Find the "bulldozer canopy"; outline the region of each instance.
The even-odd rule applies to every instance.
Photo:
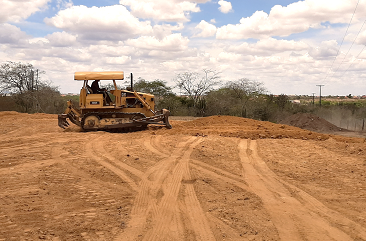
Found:
[[[74,79],[77,80],[123,80],[124,78],[124,72],[122,71],[110,71],[106,72],[75,72]]]

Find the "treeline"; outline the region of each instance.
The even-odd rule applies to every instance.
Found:
[[[290,115],[297,113],[313,113],[323,117],[337,114],[342,119],[353,117],[361,119],[366,117],[366,105],[364,101],[346,102],[332,102],[323,100],[321,109],[318,102],[313,103],[310,98],[301,100],[301,104],[294,103],[284,94],[276,96],[270,94],[261,82],[243,78],[236,80],[225,82],[221,80],[219,72],[205,69],[200,73],[194,72],[187,72],[176,75],[173,88],[164,81],[158,79],[150,81],[140,78],[135,82],[134,89],[140,92],[155,94],[156,109],[168,108],[173,116],[194,116],[201,117],[215,115],[229,115],[274,122],[278,122]],[[42,79],[43,72],[32,65],[12,62],[6,62],[0,66],[0,111],[11,110],[28,113],[42,112],[47,113],[62,113],[66,107],[66,100],[71,98],[78,103],[78,96],[62,97],[58,89]],[[109,89],[115,87],[106,85]]]
[[[153,93],[157,98],[157,108],[164,108],[169,109],[172,115],[183,116],[194,116],[201,117],[215,115],[228,115],[249,118],[277,123],[289,116],[298,113],[313,113],[327,119],[345,118],[361,119],[366,118],[366,101],[356,101],[350,102],[322,100],[322,105],[317,101],[313,103],[311,95],[301,100],[300,103],[290,100],[288,96],[283,94],[275,96],[269,93],[265,86],[260,82],[243,78],[221,84],[219,73],[211,70],[203,70],[202,74],[189,72],[177,75],[175,79],[175,87],[178,88],[179,95],[173,93],[172,88],[167,86],[165,82],[161,80],[147,81],[140,78],[135,85],[135,89],[142,92]]]

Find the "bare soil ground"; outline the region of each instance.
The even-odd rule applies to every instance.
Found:
[[[217,116],[184,121],[172,120],[173,130],[151,127],[147,130],[132,133],[82,132],[76,125],[62,131],[57,125],[57,115],[37,114],[30,115],[13,112],[0,112],[0,240],[343,240],[366,240],[366,139],[319,133],[291,126],[228,116]]]

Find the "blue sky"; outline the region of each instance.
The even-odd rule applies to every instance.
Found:
[[[295,1],[259,0],[255,1],[243,0],[107,0],[98,1],[56,0],[20,0],[14,1],[4,0],[0,13],[0,62],[11,61],[30,63],[47,73],[42,77],[51,81],[64,93],[70,92],[77,93],[80,89],[79,83],[73,80],[73,73],[77,71],[98,71],[121,70],[149,80],[162,79],[173,87],[175,75],[188,71],[202,73],[203,68],[221,72],[222,86],[227,82],[245,78],[263,82],[270,93],[277,94],[311,94],[318,91],[317,84],[324,84],[323,94],[330,95],[366,94],[366,53],[360,52],[366,43],[366,27],[361,28],[366,18],[366,0],[311,0]],[[353,19],[345,36],[346,30],[353,15]],[[341,40],[345,37],[344,42],[341,47]],[[348,49],[354,43],[348,55]]]
[[[216,19],[217,23],[219,27],[223,25],[228,24],[238,23],[242,17],[250,17],[254,12],[259,11],[263,11],[269,13],[273,6],[278,5],[286,6],[297,1],[289,0],[278,1],[266,0],[247,1],[239,0],[233,0],[235,1],[230,1],[232,6],[234,10],[228,14],[223,13],[218,9],[217,4],[218,1],[213,1],[207,4],[200,4],[201,12],[192,14],[192,22],[199,22],[202,20],[210,21],[212,19]]]

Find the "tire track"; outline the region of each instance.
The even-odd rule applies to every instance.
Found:
[[[99,154],[107,159],[116,166],[118,166],[121,170],[125,170],[140,178],[142,178],[142,177],[144,173],[141,171],[122,162],[116,159],[116,157],[110,154],[109,155],[109,151],[106,151],[103,145],[98,145],[95,147],[95,151],[98,151]]]
[[[189,218],[196,235],[196,239],[204,241],[207,240],[215,240],[214,234],[211,230],[209,223],[205,214],[201,206],[194,189],[193,183],[186,183],[185,186],[185,204],[187,212]],[[185,168],[184,178],[187,182],[192,181],[192,178],[189,170],[188,161]]]
[[[239,176],[226,171],[212,166],[200,161],[196,160],[191,160],[190,165],[191,166],[200,171],[205,172],[210,175],[237,186],[245,190],[248,189],[248,185],[244,181],[242,176]]]
[[[46,183],[53,184],[65,184],[65,182],[70,182],[68,188],[74,195],[77,195],[79,200],[85,203],[85,207],[74,212],[69,211],[53,218],[59,220],[65,220],[72,219],[76,220],[83,219],[83,224],[86,226],[92,223],[95,223],[97,219],[106,216],[110,217],[114,215],[114,210],[121,206],[129,204],[128,200],[123,200],[124,202],[119,201],[107,192],[105,192],[99,188],[96,188],[95,183],[87,179],[87,177],[81,182],[75,181],[83,175],[79,171],[79,169],[70,165],[61,170],[57,170],[57,176],[50,172],[44,175],[49,178]],[[85,240],[109,240],[110,232],[109,230],[87,230],[78,234]],[[67,160],[61,157],[66,154],[70,154],[59,146],[52,147],[52,154],[53,160],[56,162],[65,164]],[[65,156],[74,157],[71,155],[67,155]]]
[[[258,161],[258,165],[264,167],[259,170],[263,174],[261,175],[271,176],[278,179],[279,183],[280,181],[286,188],[286,186],[295,191],[301,199],[300,201],[302,205],[313,212],[327,218],[331,223],[340,225],[352,230],[359,235],[362,239],[366,240],[366,229],[359,224],[351,220],[337,212],[327,207],[322,203],[318,200],[309,194],[297,187],[291,184],[286,182],[278,177],[266,164],[259,156],[255,144],[250,148],[254,150],[252,153],[253,157]]]
[[[19,226],[19,224],[13,221],[10,215],[8,215],[2,211],[0,211],[0,240],[24,240],[25,238],[25,232],[23,231],[23,227]]]
[[[282,240],[301,240],[305,239],[312,240],[353,240],[350,236],[341,230],[335,227],[326,219],[319,214],[319,212],[327,212],[324,205],[314,198],[302,191],[298,189],[303,195],[304,201],[309,204],[305,205],[292,196],[278,176],[270,170],[262,159],[258,155],[256,147],[256,141],[241,140],[238,147],[243,168],[243,175],[251,190],[262,199],[264,205],[271,216]],[[311,208],[314,203],[316,208]]]
[[[226,175],[219,174],[217,173],[201,167],[201,166],[193,164],[190,164],[190,167],[191,166],[197,170],[198,170],[211,176],[216,178],[221,179],[221,180],[236,186],[244,190],[249,190],[249,188],[247,184],[243,181],[239,181],[235,179],[228,177],[224,176]]]
[[[201,142],[196,142],[198,143],[193,143],[189,150],[188,149],[189,153],[187,153],[183,162],[183,178],[180,182],[184,181],[184,187],[185,196],[183,206],[184,204],[184,209],[191,223],[195,233],[197,240],[213,240],[215,239],[203,210],[197,197],[194,189],[193,182],[189,167],[190,156],[193,150],[193,147],[199,144]],[[149,150],[161,156],[166,157],[167,155],[160,150],[155,149],[152,143],[152,139],[145,142],[145,146],[147,146]],[[160,139],[156,138],[156,142],[160,143]],[[196,162],[201,164],[201,162],[197,161]],[[178,216],[175,212],[175,217]],[[170,192],[167,189],[166,192]]]
[[[159,211],[159,207],[157,207],[158,199],[158,192],[162,187],[163,181],[168,174],[170,170],[174,168],[174,164],[184,150],[189,144],[196,139],[192,137],[185,142],[180,142],[177,146],[176,150],[172,154],[171,156],[163,159],[157,163],[145,172],[140,183],[139,190],[134,202],[131,213],[131,219],[127,227],[124,232],[117,236],[115,240],[136,240],[140,234],[141,237],[144,228],[146,225],[146,220],[150,210],[153,210],[153,214],[157,215]]]
[[[166,185],[166,189],[163,197],[160,203],[158,216],[154,220],[154,224],[153,228],[146,236],[145,240],[177,240],[182,239],[177,234],[179,233],[172,231],[178,229],[173,226],[177,226],[175,216],[180,214],[177,214],[178,206],[177,202],[178,194],[180,190],[183,178],[183,175],[189,173],[188,163],[192,152],[194,147],[199,144],[203,140],[199,139],[195,139],[194,141],[184,153],[175,166],[172,173],[164,180],[164,184]]]
[[[88,157],[94,160],[114,173],[127,183],[131,188],[133,190],[137,192],[139,189],[135,181],[122,170],[116,167],[110,163],[108,162],[103,160],[103,158],[102,158],[97,155],[92,155],[97,153],[94,152],[97,150],[96,147],[97,144],[102,144],[97,140],[101,137],[95,138],[92,142],[88,142],[85,146],[85,151]]]
[[[169,155],[164,153],[164,152],[161,151],[163,150],[158,150],[154,147],[153,146],[153,138],[155,139],[155,143],[160,141],[161,140],[161,136],[159,136],[153,137],[153,135],[150,139],[146,139],[144,142],[145,147],[150,151],[155,154],[157,154],[157,155],[165,158],[169,157]]]
[[[158,163],[146,171],[140,185],[140,190],[135,200],[131,215],[131,219],[127,228],[124,232],[117,236],[115,240],[135,240],[143,238],[145,240],[181,240],[184,235],[184,229],[182,221],[182,210],[187,210],[185,215],[188,216],[198,240],[213,240],[214,236],[211,230],[208,222],[195,193],[192,183],[184,183],[184,180],[191,180],[191,175],[189,171],[189,164],[190,156],[195,146],[199,144],[202,140],[195,137],[192,137],[184,142],[180,142],[170,156],[156,149],[155,142],[160,140],[152,137],[144,143],[146,148],[150,151],[164,158]],[[183,202],[179,201],[178,197],[181,190],[183,190],[185,195]],[[147,218],[149,214],[152,219],[152,228],[147,227]],[[164,194],[159,202],[159,192]],[[146,228],[150,229],[145,234]],[[180,208],[183,204],[186,208]]]

